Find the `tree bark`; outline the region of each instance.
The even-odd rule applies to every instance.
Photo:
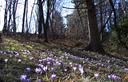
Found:
[[[38,10],[39,8],[38,12],[39,16],[38,23],[38,38],[41,38],[42,30],[42,26],[44,23],[43,8],[42,3],[42,1],[40,0],[38,0]]]
[[[45,40],[43,41],[48,42],[48,38],[47,31],[49,27],[49,23],[50,15],[50,0],[47,0],[47,12],[46,23],[44,27],[44,34]]]
[[[9,17],[8,22],[7,31],[9,31],[10,27],[11,17],[12,19],[12,13],[11,9],[12,5],[12,0],[10,0],[8,8],[9,13]]]
[[[4,19],[4,24],[2,32],[3,30],[3,33],[5,33],[7,32],[7,20],[8,8],[8,2],[9,1],[5,0],[6,2],[5,6]]]
[[[95,6],[93,2],[93,0],[86,0],[87,10],[88,8],[88,13],[89,27],[89,32],[90,30],[89,35],[90,36],[89,45],[85,48],[88,50],[95,51],[96,52],[103,53],[104,51],[100,41],[100,34],[98,28],[96,14]]]
[[[24,29],[25,17],[26,11],[27,1],[29,0],[25,0],[24,9],[22,22],[22,33],[24,33]]]
[[[15,21],[16,17],[15,19],[16,15],[16,12],[17,8],[18,0],[14,0],[13,3],[13,32],[16,33],[16,19]]]

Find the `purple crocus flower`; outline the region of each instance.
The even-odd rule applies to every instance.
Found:
[[[16,57],[19,56],[19,52],[15,51],[12,53],[15,54]]]
[[[20,76],[20,80],[23,82],[30,82],[30,79],[26,76],[28,75],[23,74],[25,75],[22,75]]]
[[[127,74],[128,72],[128,68],[124,68],[124,70]]]
[[[48,69],[47,65],[46,67],[45,65],[43,68],[43,72],[44,70],[46,72]]]
[[[24,50],[23,54],[30,55],[31,54],[29,50]]]
[[[42,74],[42,69],[40,68],[36,68],[35,71],[37,74]]]
[[[53,80],[56,79],[56,74],[52,74],[50,78]]]
[[[4,59],[4,60],[7,64],[8,60],[8,59]]]
[[[37,65],[42,69],[43,69],[43,70],[45,73],[48,69],[48,67],[41,64]]]
[[[76,71],[77,67],[76,68],[74,65],[73,70]]]
[[[28,67],[27,69],[26,67],[27,72],[30,72],[31,70],[32,69]]]
[[[22,80],[26,80],[27,79],[27,75],[21,75],[20,78]]]
[[[44,65],[40,64],[37,65],[42,68],[44,67]]]
[[[78,68],[81,74],[82,76],[84,72],[83,66],[81,65],[79,65]]]
[[[56,60],[56,65],[59,66],[61,65],[61,63],[57,61]]]
[[[31,57],[29,59],[30,61],[34,59],[35,58]]]
[[[37,60],[40,62],[41,62],[44,60],[42,59]]]
[[[95,73],[94,76],[96,78],[100,77],[99,76],[99,73]]]
[[[21,62],[23,60],[19,59],[18,58],[18,62]]]
[[[122,79],[120,77],[114,74],[109,74],[108,77],[108,79],[118,80]]]

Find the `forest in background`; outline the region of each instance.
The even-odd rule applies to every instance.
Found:
[[[0,73],[0,78],[1,82],[13,82],[11,81],[20,82],[18,81],[25,82],[29,82],[27,79],[31,80],[30,82],[44,82],[42,81],[51,82],[80,82],[92,82],[96,80],[96,82],[102,82],[100,81],[107,82],[118,82],[116,81],[123,82],[128,81],[128,1],[126,0],[72,0],[71,3],[75,6],[65,5],[63,4],[64,0],[34,0],[33,4],[30,12],[28,5],[29,0],[24,0],[22,17],[19,23],[17,15],[17,10],[19,9],[18,5],[20,5],[20,0],[5,0],[4,19],[3,26],[0,36],[0,69],[3,69],[0,72],[5,74],[1,75]],[[61,12],[64,9],[73,13],[68,14],[64,17],[65,12]],[[20,69],[16,66],[18,63],[21,67]],[[14,72],[13,68],[17,70],[13,75],[13,71]],[[56,69],[53,64],[57,65]],[[17,77],[10,77],[13,76],[19,76]],[[22,31],[18,31],[19,28]],[[30,71],[29,73],[25,71]]]
[[[61,38],[59,37],[69,38],[72,40],[78,40],[76,41],[83,40],[87,45],[88,43],[88,47],[86,47],[86,50],[96,51],[100,52],[104,52],[103,48],[102,50],[102,45],[105,41],[109,42],[109,40],[113,40],[111,44],[118,48],[121,45],[122,48],[128,48],[127,33],[127,16],[128,2],[124,0],[113,0],[115,1],[110,0],[104,1],[100,0],[88,1],[87,2],[83,0],[84,1],[74,0],[70,2],[75,5],[74,6],[65,7],[63,3],[65,1],[55,0],[50,1],[40,0],[38,1],[34,0],[31,10],[28,11],[28,0],[25,0],[24,3],[22,18],[20,22],[23,25],[18,26],[19,23],[16,16],[18,8],[19,2],[19,0],[9,0],[11,1],[5,0],[5,4],[4,21],[3,31],[2,29],[3,34],[13,33],[20,32],[16,29],[21,29],[21,34],[28,34],[32,32],[34,33],[32,34],[38,35],[38,38],[44,37],[46,43],[47,41],[48,43],[48,38]],[[70,11],[73,11],[73,13],[66,16],[67,22],[65,25],[64,22],[62,15],[62,9],[66,9]],[[28,13],[30,13],[31,12],[31,13],[28,18]]]

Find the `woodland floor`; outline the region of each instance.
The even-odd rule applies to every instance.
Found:
[[[27,39],[19,37],[15,38],[9,37],[3,37],[3,41],[0,45],[0,82],[128,82],[128,51],[126,50],[111,51],[111,54],[118,57],[122,57],[121,58],[111,57],[106,55],[102,55],[97,53],[86,51],[80,51],[79,48],[86,46],[81,42],[83,41],[77,42],[64,39],[53,40],[48,43],[43,43],[42,40],[37,40],[37,38],[34,38],[30,40],[29,38]],[[106,47],[106,51],[108,50]]]

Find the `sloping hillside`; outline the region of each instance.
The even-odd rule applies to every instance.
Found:
[[[79,57],[73,54],[74,53],[69,53],[53,47],[47,46],[47,45],[43,43],[39,43],[28,41],[23,41],[17,40],[13,38],[8,37],[4,37],[2,43],[0,43],[0,82],[127,82],[128,80],[128,61],[124,61],[120,59],[115,59],[117,58],[107,56],[105,55],[101,55],[97,53],[84,51],[83,54],[85,54],[85,56],[83,57]],[[82,53],[77,53],[76,53],[78,55]]]

